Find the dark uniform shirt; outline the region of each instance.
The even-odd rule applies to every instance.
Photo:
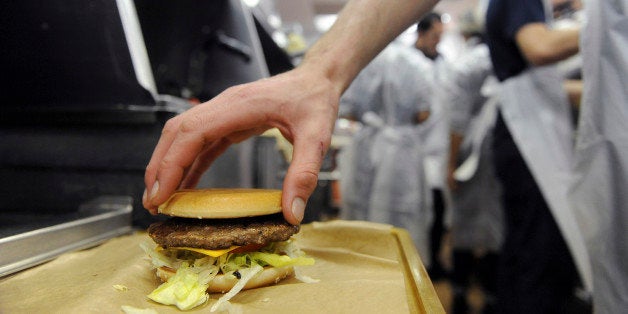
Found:
[[[515,40],[515,36],[521,27],[527,24],[539,22],[540,23],[545,23],[545,14],[544,5],[542,0],[491,0],[487,11],[486,20],[486,26],[487,34],[486,39],[490,50],[491,58],[497,78],[502,81],[517,75],[528,68],[528,63],[520,52]]]

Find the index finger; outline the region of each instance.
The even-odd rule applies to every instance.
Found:
[[[180,121],[180,116],[169,119],[165,124],[160,137],[149,162],[146,168],[144,179],[146,189],[143,198],[143,206],[153,214],[157,214],[156,207],[150,200],[154,194],[153,190],[155,190],[155,183],[157,179],[157,171],[159,162],[161,161],[173,142],[179,127]]]
[[[257,129],[264,125],[267,119],[262,106],[253,106],[250,99],[239,93],[243,88],[229,90],[218,96],[214,100],[194,107],[181,115],[173,122],[168,125],[168,129],[163,136],[149,164],[150,172],[146,174],[147,186],[150,190],[147,202],[149,210],[155,208],[167,200],[180,184],[186,171],[195,161],[206,147],[211,145],[214,141],[227,140],[229,135],[239,131]]]
[[[165,202],[180,184],[186,169],[192,165],[205,146],[206,140],[202,134],[194,130],[186,129],[183,121],[170,145],[165,151],[163,158],[154,160],[157,165],[155,180],[150,191],[149,202],[153,208]]]

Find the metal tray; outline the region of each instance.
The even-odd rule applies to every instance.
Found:
[[[37,265],[52,259],[63,253],[86,248],[102,243],[106,240],[132,231],[132,198],[127,196],[103,196],[80,206],[78,211],[66,214],[53,215],[31,214],[0,214],[0,269],[0,277]]]

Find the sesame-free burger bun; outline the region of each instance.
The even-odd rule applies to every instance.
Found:
[[[243,289],[244,290],[268,286],[275,284],[287,277],[293,275],[294,271],[293,267],[288,266],[286,267],[266,267],[247,282]],[[224,293],[230,290],[239,281],[234,275],[221,275],[216,276],[211,282],[207,291],[211,293]],[[169,278],[175,274],[175,270],[165,267],[161,267],[156,270],[157,276],[165,283]]]
[[[252,217],[272,214],[281,212],[281,190],[263,189],[190,189],[186,190],[178,190],[163,204],[158,207],[159,213],[177,217],[207,219]]]

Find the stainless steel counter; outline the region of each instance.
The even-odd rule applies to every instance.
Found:
[[[130,232],[132,228],[132,198],[124,196],[104,196],[84,204],[76,211],[65,214],[48,215],[44,214],[7,214],[0,213],[0,277],[28,268],[52,259],[65,252],[83,249],[96,245],[108,239]]]

